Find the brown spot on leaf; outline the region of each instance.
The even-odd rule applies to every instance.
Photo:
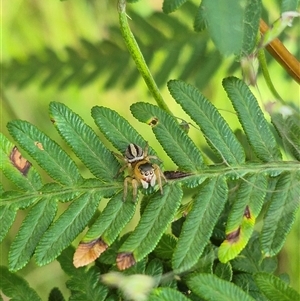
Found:
[[[29,168],[30,168],[31,164],[29,161],[22,157],[21,153],[20,152],[16,146],[12,149],[10,156],[10,159],[13,165],[25,176],[28,172]]]
[[[151,127],[155,127],[158,123],[158,118],[157,117],[153,117],[148,123]]]
[[[226,235],[226,240],[231,243],[232,243],[236,242],[239,238],[240,232],[240,226],[238,229]]]
[[[119,270],[124,270],[129,268],[135,264],[136,262],[134,258],[132,253],[130,252],[122,252],[124,253],[119,253],[117,256],[116,263]]]
[[[42,143],[41,143],[37,141],[34,142],[34,143],[40,150],[44,150]]]
[[[99,238],[86,243],[85,242],[81,242],[78,246],[74,254],[73,259],[73,264],[76,268],[88,265],[89,264],[96,260],[108,247],[108,245],[100,238]]]
[[[244,212],[244,216],[248,219],[252,218],[251,217],[251,215],[250,210],[248,205],[247,205]]]
[[[191,173],[180,171],[165,171],[164,174],[166,178],[166,179],[170,180],[174,179],[178,179],[186,177],[192,175]]]

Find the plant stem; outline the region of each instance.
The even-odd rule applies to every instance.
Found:
[[[139,47],[130,29],[129,25],[127,21],[126,8],[126,0],[119,0],[118,3],[119,22],[122,35],[124,39],[126,45],[140,73],[143,77],[145,82],[147,85],[150,92],[156,101],[158,106],[170,114],[173,115],[172,113],[166,104],[154,80],[146,63]]]
[[[279,62],[284,68],[292,77],[296,82],[300,84],[300,63],[285,47],[277,37],[276,39],[272,41],[269,45],[266,46],[267,51],[272,55],[275,60]],[[260,31],[262,35],[266,33],[268,31],[268,27],[266,23],[261,19],[260,22]]]
[[[280,100],[280,102],[284,104],[285,103],[284,101],[279,94],[273,84],[268,70],[265,56],[264,49],[259,49],[257,55],[262,73],[269,88],[272,93],[276,99]]]

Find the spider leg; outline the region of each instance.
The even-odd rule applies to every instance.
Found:
[[[131,179],[130,177],[126,177],[124,180],[124,186],[123,197],[123,201],[125,201],[127,196],[128,186],[128,182],[132,181],[131,180]]]
[[[131,168],[131,163],[129,163],[127,159],[123,156],[117,153],[113,152],[112,152],[114,156],[118,158],[120,160],[125,163],[119,170],[115,176],[113,177],[116,178],[117,178],[119,174],[123,172],[126,168],[130,168],[129,169]]]
[[[154,171],[157,181],[158,184],[161,192],[161,194],[163,194],[162,179],[163,178],[166,183],[167,181],[167,180],[164,175],[160,168],[157,164],[153,164]]]
[[[144,157],[147,157],[148,153],[149,145],[147,140],[146,143],[144,150]]]
[[[160,162],[162,162],[162,160],[161,160],[156,156],[148,156],[148,153],[149,145],[147,140],[146,145],[144,149],[144,159],[145,157],[148,162],[150,159],[155,159],[159,161]]]
[[[123,161],[126,161],[123,155],[117,154],[119,153],[112,152],[113,155],[119,159]]]
[[[149,156],[146,158],[150,159],[154,159],[162,163],[163,161],[159,158],[156,156]]]
[[[128,184],[129,182],[132,186],[133,192],[133,199],[135,202],[137,195],[137,189],[139,184],[137,180],[136,179],[129,176],[127,176],[124,181],[124,185],[123,200],[125,201],[127,197],[128,188]]]
[[[137,195],[137,189],[139,184],[137,180],[133,178],[132,181],[133,195],[133,199],[135,202]]]
[[[115,176],[115,178],[128,167],[129,169],[131,166],[131,164],[129,163],[127,163],[121,167]]]

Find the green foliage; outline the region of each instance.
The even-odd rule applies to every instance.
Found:
[[[240,80],[232,78],[228,78],[223,81],[224,87],[237,113],[246,135],[250,144],[258,158],[265,162],[280,160],[281,156],[279,148],[266,120],[262,117],[263,113],[255,100],[255,98],[248,87]]]
[[[300,159],[300,128],[299,121],[300,115],[294,112],[285,118],[279,113],[275,113],[271,114],[271,120],[282,139],[282,142],[285,148],[290,154],[294,158],[299,161]]]
[[[3,74],[3,83],[7,86],[15,86],[22,90],[33,82],[43,88],[54,87],[60,91],[74,85],[83,88],[96,82],[104,76],[104,89],[111,89],[120,86],[124,89],[132,88],[139,83],[139,75],[132,63],[128,52],[123,46],[122,37],[119,30],[116,26],[106,27],[106,39],[98,42],[93,42],[83,38],[78,40],[78,47],[69,46],[64,49],[63,56],[56,50],[46,47],[42,53],[31,53],[24,59],[17,58],[1,63]],[[171,15],[166,18],[165,14],[156,12],[145,18],[131,10],[126,13],[132,18],[130,23],[135,25],[134,35],[145,34],[145,39],[138,39],[139,46],[149,67],[155,67],[153,53],[162,52],[163,56],[161,66],[153,75],[158,87],[164,86],[172,73],[177,73],[182,80],[190,80],[199,87],[204,87],[216,71],[222,59],[218,52],[212,51],[207,47],[209,41],[207,35],[197,36],[188,26]],[[192,22],[196,7],[190,0],[186,5],[186,18]],[[161,31],[162,26],[172,28],[171,35],[164,35]],[[192,53],[187,57],[182,57],[183,50]],[[198,72],[200,70],[205,71],[206,77],[202,77]],[[184,58],[184,64],[181,63]]]
[[[160,300],[164,301],[171,300],[186,301],[190,300],[182,294],[175,290],[171,288],[156,288],[158,289],[154,289],[149,296],[149,301],[160,301]]]
[[[234,284],[219,278],[217,276],[210,274],[199,273],[194,275],[189,278],[187,282],[190,289],[205,300],[212,300],[210,301],[216,300],[225,301],[229,300],[236,301],[240,300],[251,301],[255,300],[244,292],[244,291]]]
[[[57,209],[57,203],[52,201],[48,199],[44,199],[36,203],[31,209],[23,222],[18,234],[12,244],[9,256],[10,270],[18,270],[24,266],[30,259],[34,252],[34,250],[42,236],[52,222],[55,216]]]
[[[14,190],[6,190],[3,184],[0,188],[0,240],[5,239],[19,211],[25,216],[10,246],[8,268],[0,266],[0,301],[4,295],[15,300],[41,300],[24,279],[13,273],[25,267],[33,257],[39,267],[57,260],[69,278],[66,284],[71,300],[235,300],[299,300],[300,295],[274,274],[277,268],[277,257],[293,225],[299,205],[299,160],[300,156],[298,111],[294,110],[289,116],[271,112],[272,125],[266,119],[255,97],[244,81],[232,76],[223,79],[223,86],[231,102],[247,143],[238,137],[216,107],[199,90],[216,70],[220,57],[216,50],[210,51],[207,35],[197,36],[176,18],[158,13],[143,18],[132,11],[128,12],[136,26],[136,33],[142,32],[145,36],[136,42],[128,26],[124,0],[120,0],[118,8],[122,35],[131,55],[158,105],[136,101],[130,108],[132,116],[151,128],[157,140],[174,164],[173,170],[165,171],[159,155],[150,145],[148,151],[150,163],[157,172],[159,167],[166,179],[159,188],[158,177],[154,186],[147,189],[142,187],[139,178],[142,164],[121,161],[128,144],[133,143],[145,148],[148,142],[132,125],[129,119],[104,106],[93,106],[91,114],[102,138],[76,113],[62,103],[54,102],[50,103],[50,118],[58,133],[70,148],[69,152],[29,122],[18,120],[8,122],[7,129],[18,146],[0,134],[1,156],[0,167],[7,179],[15,185]],[[49,48],[42,59],[35,54],[22,61],[3,62],[4,84],[24,87],[39,76],[41,86],[54,85],[61,89],[75,84],[80,88],[96,80],[105,70],[111,69],[105,84],[106,88],[122,83],[125,88],[132,87],[139,78],[114,26],[107,29],[109,39],[96,45],[84,40],[80,43],[86,54],[77,49],[67,48],[67,62],[63,60]],[[189,20],[194,20],[195,31],[206,29],[221,55],[249,55],[255,46],[261,12],[260,0],[227,1],[202,1],[198,7],[186,0],[166,1],[162,4],[164,13],[171,13],[182,6]],[[202,132],[207,144],[206,148],[200,148],[174,116],[170,107],[158,101],[161,96],[157,86],[165,85],[174,68],[180,79],[169,81],[167,86],[174,100],[195,123],[198,134]],[[154,51],[161,51],[163,56],[155,83],[143,57],[150,65]],[[47,300],[64,300],[64,293],[53,287]],[[133,199],[129,176],[139,184],[137,198]],[[141,200],[137,226],[132,228],[131,221]],[[295,7],[296,1],[282,1],[282,10]],[[281,149],[282,144],[294,161],[287,161]],[[160,30],[162,23],[172,30],[165,36]],[[254,231],[258,217],[263,223],[260,232]],[[76,253],[88,260],[75,265]],[[190,53],[182,64],[181,52],[188,49]],[[84,165],[92,177],[87,178],[81,169]],[[128,193],[124,199],[124,183],[128,183]],[[121,155],[116,155],[110,148],[115,148]],[[198,69],[205,70],[205,78]],[[253,151],[255,161],[250,160]],[[200,60],[204,55],[208,60]],[[87,60],[91,63],[87,69]]]
[[[256,41],[256,36],[258,31],[261,12],[261,0],[245,0],[237,2],[233,0],[227,1],[225,2],[221,0],[215,1],[204,0],[201,3],[198,13],[200,15],[197,19],[196,29],[201,30],[204,22],[214,43],[220,52],[225,56],[233,54],[238,55],[249,55],[254,48]]]
[[[53,288],[50,293],[49,296],[48,301],[65,301],[65,300],[62,294],[58,288]]]
[[[132,202],[123,202],[123,193],[119,193],[113,197],[91,226],[82,241],[88,242],[101,237],[106,244],[111,245],[123,229],[129,222],[133,216],[136,208],[136,203]]]
[[[253,228],[256,219],[261,211],[267,188],[267,180],[265,176],[261,174],[245,176],[244,180],[238,188],[231,210],[228,217],[226,228],[226,234],[229,238],[222,243],[218,251],[220,260],[224,262],[236,257],[248,242],[253,232]],[[258,190],[257,187],[261,187]]]
[[[74,200],[64,213],[59,217],[43,235],[36,249],[36,260],[38,265],[44,265],[50,262],[58,256],[64,248],[68,246],[85,227],[93,216],[98,206],[100,201],[103,196],[101,192],[97,192],[90,188],[89,192],[83,194]]]
[[[108,291],[107,287],[99,283],[99,272],[94,266],[86,272],[82,269],[77,270],[67,282],[67,287],[71,292],[71,296],[69,300],[77,301],[81,300],[85,300],[92,301],[97,300],[101,301],[105,300],[107,295]]]
[[[265,257],[261,250],[258,234],[254,233],[246,247],[241,253],[238,257],[231,261],[232,266],[235,271],[243,272],[251,274],[254,274],[258,272],[265,272],[272,273],[276,270],[277,266],[277,262],[276,257]]]
[[[264,294],[269,300],[279,301],[285,301],[300,300],[300,296],[296,291],[291,288],[285,283],[278,278],[272,275],[265,273],[257,273],[254,277],[256,283],[261,290]]]
[[[122,200],[122,178],[117,176],[120,165],[112,153],[81,118],[64,105],[57,103],[50,103],[50,110],[53,121],[60,134],[77,156],[94,175],[95,179],[84,179],[73,161],[56,143],[28,122],[20,121],[9,122],[8,126],[15,139],[56,182],[41,185],[40,177],[31,165],[21,179],[18,173],[22,173],[11,154],[16,148],[2,135],[2,148],[4,155],[2,168],[8,178],[15,182],[22,193],[4,191],[1,198],[1,218],[6,226],[2,230],[2,236],[5,236],[14,219],[16,211],[26,207],[30,208],[11,247],[9,255],[9,269],[14,272],[25,266],[33,255],[38,265],[47,264],[59,256],[62,266],[71,277],[67,284],[71,292],[71,300],[104,300],[109,289],[98,281],[100,272],[108,269],[97,265],[90,269],[74,269],[71,263],[66,266],[66,260],[72,258],[74,250],[66,249],[88,224],[89,229],[81,241],[86,244],[99,238],[108,246],[107,257],[105,251],[100,262],[112,264],[115,257],[124,254],[131,254],[135,266],[128,270],[137,274],[140,265],[145,265],[143,271],[156,279],[156,285],[163,281],[162,274],[171,271],[179,274],[196,268],[197,274],[187,278],[187,285],[197,295],[206,300],[221,298],[252,300],[250,296],[228,281],[232,279],[243,288],[242,276],[233,277],[236,270],[248,277],[257,272],[274,272],[277,262],[265,256],[274,256],[280,251],[294,221],[295,213],[299,206],[299,177],[298,164],[281,161],[280,153],[268,125],[261,112],[253,95],[242,81],[232,77],[224,80],[224,85],[236,110],[247,137],[261,163],[245,162],[244,150],[225,121],[214,106],[195,88],[180,81],[171,81],[168,88],[175,99],[199,126],[212,149],[225,161],[222,165],[205,166],[201,152],[172,116],[155,106],[144,103],[136,103],[131,108],[133,115],[141,121],[150,125],[158,140],[182,172],[182,176],[170,178],[163,188],[163,195],[158,191],[149,194],[143,199],[141,217],[137,226],[128,236],[117,238],[132,218],[136,207],[136,202]],[[146,142],[128,122],[116,112],[104,107],[94,107],[92,112],[95,122],[106,137],[120,151],[132,142],[145,146]],[[184,207],[187,212],[186,218],[173,229],[177,235],[164,234],[176,216],[183,195],[182,186],[191,187],[199,186],[195,195]],[[221,239],[214,230],[223,214],[227,215],[226,237],[218,251],[219,261],[231,263],[213,265],[213,261],[217,259],[215,251],[218,244],[211,243]],[[264,198],[266,203],[264,223],[260,237],[261,247],[256,233],[251,239],[256,219],[261,210]],[[153,291],[150,298],[170,298],[180,292],[162,288]],[[71,201],[68,207],[56,218],[57,202]],[[93,219],[102,198],[110,199],[104,210]],[[253,286],[252,296],[259,295],[260,283]],[[237,185],[235,192],[228,195],[228,186]],[[276,177],[276,186],[268,185],[268,181],[272,181]],[[269,141],[268,157],[263,155]],[[149,260],[154,254],[158,257],[155,261]],[[150,148],[150,155],[157,154]],[[203,283],[200,289],[195,283]],[[231,207],[226,206],[227,201],[231,203]],[[163,268],[163,261],[168,265]],[[147,255],[149,261],[146,269]]]
[[[281,12],[294,11],[296,11],[299,3],[299,0],[282,0],[281,3]]]
[[[195,144],[178,124],[175,118],[169,115],[161,109],[156,106],[144,103],[136,103],[131,106],[131,111],[134,117],[135,117],[140,121],[151,125],[154,133],[157,139],[161,144],[166,152],[180,170],[192,172],[200,171],[204,166],[202,155]]]
[[[138,225],[134,231],[120,248],[118,252],[132,252],[134,256],[135,260],[139,261],[151,252],[174,217],[181,201],[182,195],[183,194],[181,188],[175,184],[169,184],[164,190],[165,191],[162,197],[158,191],[148,203],[143,213]]]
[[[71,147],[74,152],[91,172],[91,173],[104,182],[109,182],[113,180],[118,170],[118,164],[116,159],[99,139],[93,130],[85,124],[82,119],[68,108],[61,104],[55,103],[50,103],[50,112],[53,122],[62,136]]]
[[[163,8],[164,13],[169,13],[173,12],[178,9],[181,5],[185,3],[188,0],[164,0],[162,10]]]
[[[299,197],[300,193],[299,180],[299,173],[294,174],[292,173],[282,173],[279,178],[276,185],[276,191],[273,195],[265,215],[264,223],[262,231],[261,242],[263,252],[268,256],[272,256],[278,253],[281,249],[288,233],[294,221],[297,210],[299,206]]]
[[[37,294],[28,284],[24,279],[11,272],[5,267],[0,266],[0,287],[3,293],[12,300],[36,301],[37,301],[41,300],[39,296]]]
[[[196,88],[181,81],[170,81],[168,85],[170,92],[174,98],[191,117],[200,128],[209,144],[217,154],[229,164],[241,164],[245,159],[242,147],[224,119],[217,110]]]
[[[42,185],[41,179],[39,175],[34,168],[30,168],[25,177],[19,171],[19,170],[14,167],[9,159],[9,157],[14,146],[2,133],[0,133],[1,145],[1,153],[0,157],[2,170],[6,177],[10,179],[16,186],[22,190],[31,190],[35,191],[39,189]]]
[[[194,198],[192,208],[187,217],[185,222],[184,222],[172,260],[173,269],[178,273],[187,270],[196,264],[201,255],[211,236],[212,232],[220,214],[221,214],[227,198],[227,186],[224,178],[220,177],[221,178],[214,178],[203,183],[197,194]]]

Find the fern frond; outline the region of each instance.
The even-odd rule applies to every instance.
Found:
[[[261,251],[261,247],[259,239],[258,233],[255,232],[252,236],[250,240],[245,248],[240,255],[231,261],[232,266],[234,270],[248,273],[253,274],[259,272],[265,272],[272,273],[276,271],[277,265],[277,261],[276,257],[264,257]]]
[[[293,114],[284,118],[281,114],[275,113],[271,114],[271,120],[280,136],[281,136],[283,144],[285,148],[285,150],[289,151],[291,155],[299,161],[300,161],[300,126],[299,121],[300,115],[298,114]]]
[[[261,9],[261,4],[260,0],[250,1],[246,1],[243,6],[233,0],[227,1],[226,3],[221,0],[215,1],[204,0],[201,4],[202,8],[201,13],[204,20],[200,22],[201,28],[204,22],[206,24],[212,40],[222,55],[227,56],[233,54],[237,55],[246,54],[250,54],[256,43],[256,36],[258,32]],[[218,21],[222,19],[222,23]]]
[[[228,301],[226,300],[238,301],[242,300],[249,301],[256,301],[241,289],[233,283],[223,280],[214,275],[208,274],[202,274],[196,274],[191,276],[187,281],[189,288],[196,294],[200,297],[209,300]]]
[[[96,301],[101,301],[105,300],[107,295],[108,291],[107,287],[102,284],[99,280],[99,273],[96,267],[91,267],[88,271],[84,271],[84,269],[79,269],[72,275],[71,279],[67,281],[67,288],[71,291],[71,295],[69,300],[76,301],[80,300],[93,301],[98,300]]]
[[[138,72],[131,62],[128,52],[125,48],[119,46],[124,44],[117,26],[112,26],[107,29],[107,38],[98,43],[94,43],[82,38],[78,47],[74,48],[70,46],[66,47],[64,55],[67,59],[62,59],[62,55],[51,48],[45,48],[42,54],[38,53],[33,53],[22,59],[16,58],[1,64],[3,72],[3,81],[6,86],[16,86],[21,89],[33,82],[43,88],[51,86],[61,90],[73,85],[83,87],[99,80],[99,76],[103,78],[105,88],[122,87],[127,90],[137,84],[139,79]],[[208,35],[198,36],[185,24],[181,22],[176,18],[170,15],[166,18],[166,14],[156,12],[149,16],[140,16],[130,9],[127,13],[132,19],[131,23],[135,36],[143,36],[138,42],[147,63],[153,71],[158,87],[165,86],[168,74],[186,74],[180,78],[196,84],[200,88],[206,84],[217,69],[221,58],[217,60],[209,48],[204,47],[208,40]],[[154,66],[153,53],[163,53],[164,61],[164,68],[158,68]],[[196,7],[192,2],[188,2],[184,5],[187,18],[193,19]],[[199,70],[205,70],[210,64],[212,72],[198,78],[201,82],[201,87],[194,79]],[[183,46],[191,51],[191,55],[183,57],[181,52]],[[168,34],[163,34],[162,28],[171,29]],[[218,62],[214,69],[212,63]],[[169,49],[171,49],[172,58],[171,59]],[[192,66],[187,70],[187,65]]]
[[[75,186],[82,178],[76,165],[63,149],[55,142],[31,124],[25,121],[17,120],[15,121],[9,122],[7,126],[10,133],[14,138],[36,161],[53,179],[62,184],[68,186]]]
[[[60,290],[56,287],[52,289],[49,295],[48,300],[49,301],[65,301],[65,300]]]
[[[283,0],[281,3],[281,12],[293,11],[297,11],[297,9],[299,5],[298,1],[288,0]]]
[[[1,226],[0,231],[0,242],[1,242],[8,232],[14,221],[17,213],[15,209],[11,207],[7,206],[0,206],[0,222]]]
[[[227,195],[228,191],[225,179],[221,177],[208,180],[202,184],[193,201],[192,208],[187,217],[183,225],[172,259],[172,267],[177,272],[182,272],[187,270],[196,264],[210,238],[214,228],[227,200]]]
[[[123,193],[119,193],[112,198],[111,199],[100,215],[96,220],[91,226],[82,241],[84,242],[88,242],[100,237],[107,245],[111,245],[122,230],[131,219],[135,212],[136,206],[136,202],[123,202]]]
[[[16,191],[7,191],[2,194],[0,201],[0,207],[4,206],[7,207],[13,208],[15,210],[20,209],[24,209],[30,206],[40,199],[41,199],[41,196],[37,193],[29,193],[25,194],[24,192]]]
[[[36,261],[38,265],[44,265],[52,261],[60,254],[62,250],[70,244],[89,222],[96,210],[103,195],[103,193],[91,190],[88,192],[83,194],[73,201],[66,211],[57,219],[43,235],[36,249],[35,255]]]
[[[203,14],[202,11],[204,9],[203,4],[203,2],[201,2],[197,10],[196,15],[195,17],[193,26],[195,31],[198,32],[205,30],[207,27],[206,19],[205,19]]]
[[[60,103],[56,103],[52,102],[50,105],[50,112],[54,123],[62,137],[71,147],[74,152],[93,174],[104,182],[112,182],[119,169],[119,164],[115,157],[104,145],[99,139],[93,130],[88,126],[84,122],[80,117],[64,105]]]
[[[103,107],[94,107],[92,110],[92,115],[94,119],[96,124],[107,139],[123,154],[126,149],[131,142],[137,144],[143,148],[148,144],[141,135],[130,125],[128,121],[113,110]],[[157,156],[154,150],[149,146],[148,149],[148,154],[153,156]]]
[[[130,143],[134,143],[144,148],[146,144],[146,142],[142,136],[133,128],[125,118],[121,116],[115,111],[105,107],[97,107],[92,108],[92,116],[96,124],[105,137],[111,142],[114,147],[115,147],[123,154],[125,150]],[[149,155],[157,155],[150,146],[149,149]]]
[[[166,234],[163,234],[163,235],[156,247],[154,251],[158,258],[167,259],[171,259],[172,257],[173,252],[176,246],[177,241],[174,237],[174,236]],[[174,223],[173,221],[172,226]]]
[[[172,300],[181,301],[187,301],[191,300],[178,291],[171,288],[161,287],[153,290],[152,291],[148,298],[148,301],[168,301]]]
[[[300,175],[299,173],[285,173],[281,174],[274,191],[272,195],[272,198],[264,218],[264,222],[261,234],[262,251],[268,256],[275,256],[281,249],[287,236],[290,231],[295,218],[296,213],[299,207],[300,201],[300,189],[299,185]]]
[[[0,266],[0,287],[3,293],[12,300],[37,301],[41,301],[41,299],[37,294],[28,284],[24,279],[17,275],[8,271],[7,267]]]
[[[242,183],[238,189],[233,205],[230,211],[226,225],[226,239],[219,248],[218,255],[220,261],[224,263],[236,257],[248,242],[253,232],[256,218],[259,214],[262,207],[267,188],[267,180],[265,176],[261,174],[257,174],[255,175],[249,175],[244,178]]]
[[[269,301],[262,293],[261,291],[255,283],[253,275],[248,273],[239,273],[234,275],[233,282],[240,287],[247,293],[252,296],[255,300],[268,301]]]
[[[218,262],[214,270],[214,274],[218,277],[224,280],[231,281],[233,276],[233,272],[232,267],[230,263],[230,262],[225,263]]]
[[[9,179],[19,188],[25,191],[36,191],[42,186],[42,182],[40,177],[36,170],[32,167],[29,161],[22,157],[18,149],[0,132],[0,146],[1,144],[0,153],[0,168],[8,179]]]
[[[243,149],[226,122],[214,106],[194,87],[181,81],[173,80],[168,83],[169,91],[173,97],[200,127],[208,143],[228,164],[235,165],[243,163],[245,159],[245,157]]]
[[[63,271],[69,276],[71,276],[75,274],[78,269],[73,265],[73,257],[75,249],[74,248],[71,244],[70,246],[69,246],[61,252],[61,254],[57,257],[57,261],[58,261]]]
[[[163,8],[164,13],[168,13],[166,14],[173,12],[178,9],[181,5],[185,3],[188,0],[164,0],[162,10]]]
[[[240,56],[246,56],[252,53],[254,48],[256,44],[257,35],[259,31],[260,20],[262,11],[262,1],[260,0],[247,0],[246,3],[244,10],[243,21],[243,32],[242,47],[240,52]]]
[[[280,152],[274,136],[270,129],[268,124],[254,96],[246,84],[242,81],[234,77],[230,77],[223,80],[223,85],[234,107],[238,114],[238,116],[250,144],[258,158],[265,162],[281,160],[281,154]]]
[[[254,278],[256,283],[260,289],[268,299],[268,300],[277,301],[289,301],[300,300],[300,295],[295,290],[288,286],[288,285],[278,278],[276,276],[265,273],[258,273],[253,276],[255,277]]]
[[[147,205],[137,227],[134,231],[122,245],[118,251],[119,254],[124,253],[124,254],[133,253],[133,257],[135,262],[139,261],[152,251],[155,247],[169,224],[175,215],[181,201],[182,195],[182,190],[178,185],[174,184],[164,185],[164,192],[161,196],[159,192],[156,192]]]
[[[20,269],[27,264],[33,254],[36,247],[40,239],[49,226],[52,222],[55,216],[57,209],[57,203],[48,198],[40,201],[33,206],[26,216],[11,246],[9,254],[9,269],[12,271],[16,271]]]
[[[155,282],[153,285],[153,287],[157,287],[160,283],[162,277],[163,271],[163,265],[162,261],[157,258],[152,259],[147,265],[145,270],[145,274],[153,277],[153,279]]]
[[[202,155],[194,143],[179,125],[175,118],[169,115],[161,109],[154,105],[143,103],[136,103],[131,106],[131,111],[135,118],[144,123],[151,125],[154,133],[156,137],[166,152],[169,156],[179,168],[185,171],[198,171],[203,169],[204,165]]]

